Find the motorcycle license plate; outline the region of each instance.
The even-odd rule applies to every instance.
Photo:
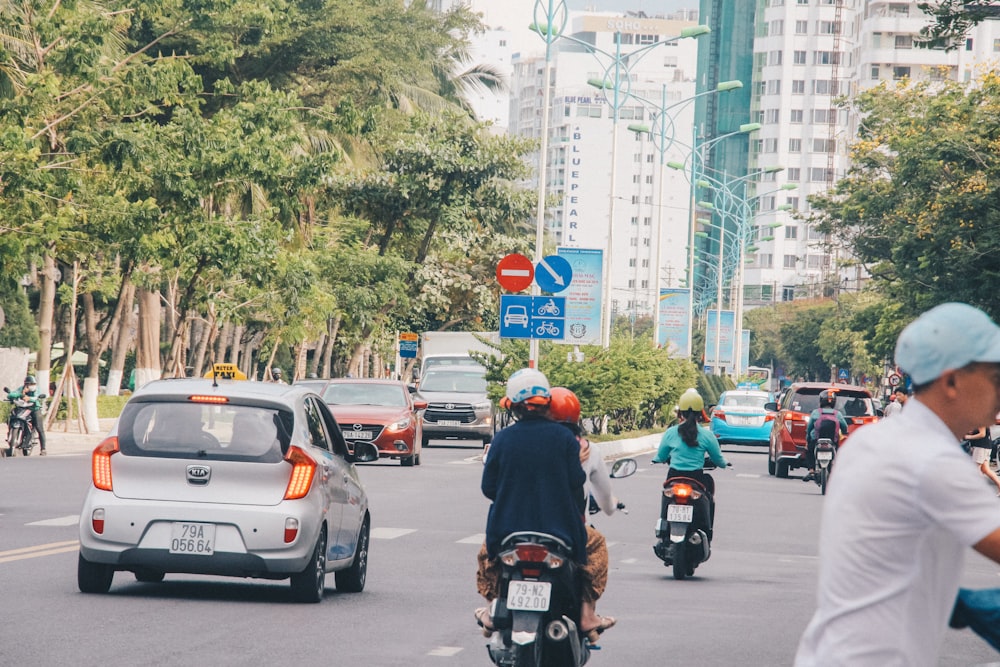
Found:
[[[824,462],[828,462],[832,460],[833,456],[833,452],[829,450],[818,450],[816,456],[818,461]]]
[[[545,611],[549,609],[552,585],[550,582],[513,580],[509,582],[507,604],[508,610],[529,611]]]
[[[173,522],[169,553],[174,554],[204,555],[211,556],[214,552],[216,524],[179,522]]]
[[[670,522],[683,522],[688,523],[692,522],[694,506],[692,505],[682,505],[672,504],[667,506],[667,520]]]

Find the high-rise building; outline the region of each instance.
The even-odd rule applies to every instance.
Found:
[[[680,286],[686,266],[689,188],[685,173],[664,167],[666,162],[684,160],[689,153],[694,114],[693,105],[681,102],[693,96],[698,42],[692,39],[674,40],[683,29],[697,24],[691,20],[593,13],[573,15],[565,32],[570,38],[557,41],[551,55],[551,101],[548,127],[547,192],[554,205],[548,209],[546,225],[559,246],[610,249],[611,309],[615,315],[652,315],[657,287]],[[509,133],[535,138],[541,138],[545,57],[514,57]],[[665,97],[667,106],[681,103],[667,112],[670,116],[664,135],[668,141],[660,143],[656,117]],[[609,88],[596,88],[587,82],[608,82]],[[660,246],[659,277],[657,273],[657,242]],[[615,120],[615,99],[620,102]]]
[[[784,205],[803,215],[809,214],[808,196],[828,190],[849,168],[848,152],[861,119],[848,108],[838,108],[837,99],[877,85],[891,86],[902,79],[974,81],[976,67],[986,66],[1000,55],[1000,22],[988,21],[978,25],[954,51],[919,48],[919,31],[932,21],[913,1],[885,0],[758,0],[754,43],[753,119],[764,126],[751,144],[750,169],[784,167],[758,186],[759,193],[781,183],[795,183],[798,189],[760,197],[756,219],[758,251],[748,256],[743,284],[747,306],[806,297],[836,294],[839,289],[857,289],[867,276],[805,220],[778,210]],[[772,229],[770,223],[783,225]]]

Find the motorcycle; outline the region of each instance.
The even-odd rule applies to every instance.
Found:
[[[501,566],[499,596],[491,602],[490,613],[494,630],[487,647],[491,661],[499,667],[582,667],[589,659],[591,651],[600,648],[590,643],[589,635],[580,629],[580,615],[581,601],[578,565],[573,559],[571,546],[555,536],[538,532],[524,531],[510,534],[502,540],[498,559]],[[634,473],[638,465],[631,459],[621,459],[615,463],[610,474],[612,478],[626,477]]]
[[[7,447],[0,451],[4,456],[10,457],[14,456],[16,450],[20,450],[23,456],[29,456],[37,438],[31,417],[34,406],[34,402],[22,398],[11,398],[6,399],[11,402],[13,406],[8,422]],[[9,394],[10,390],[4,386],[4,394]],[[46,395],[42,395],[38,398],[44,399]]]
[[[661,503],[661,514],[656,526],[655,535],[659,541],[653,547],[655,555],[666,565],[673,568],[673,577],[679,581],[693,575],[696,567],[710,558],[713,516],[713,497],[710,489],[695,478],[674,475],[664,480]],[[703,469],[709,471],[718,467],[707,457]]]
[[[821,495],[825,495],[834,460],[836,455],[837,448],[834,444],[832,439],[828,438],[818,438],[815,450],[815,469],[814,480],[821,488]]]

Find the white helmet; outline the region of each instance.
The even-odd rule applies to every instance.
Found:
[[[536,369],[530,368],[524,368],[513,373],[507,381],[506,390],[506,398],[513,404],[526,403],[532,405],[547,405],[550,400],[550,385],[545,375]]]

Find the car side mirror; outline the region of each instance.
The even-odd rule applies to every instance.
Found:
[[[777,412],[779,409],[777,402],[769,402],[764,404],[764,409],[768,411]]]
[[[637,471],[637,462],[631,458],[625,458],[616,460],[612,467],[609,477],[618,479],[630,476]]]
[[[418,400],[414,402],[414,409],[419,410],[425,410],[428,406],[428,401]]]
[[[353,441],[353,453],[350,457],[351,462],[362,463],[377,461],[379,457],[379,452],[376,446],[370,442],[362,441]]]
[[[877,409],[876,411],[876,415],[879,417],[884,417],[884,410],[882,409]]]

